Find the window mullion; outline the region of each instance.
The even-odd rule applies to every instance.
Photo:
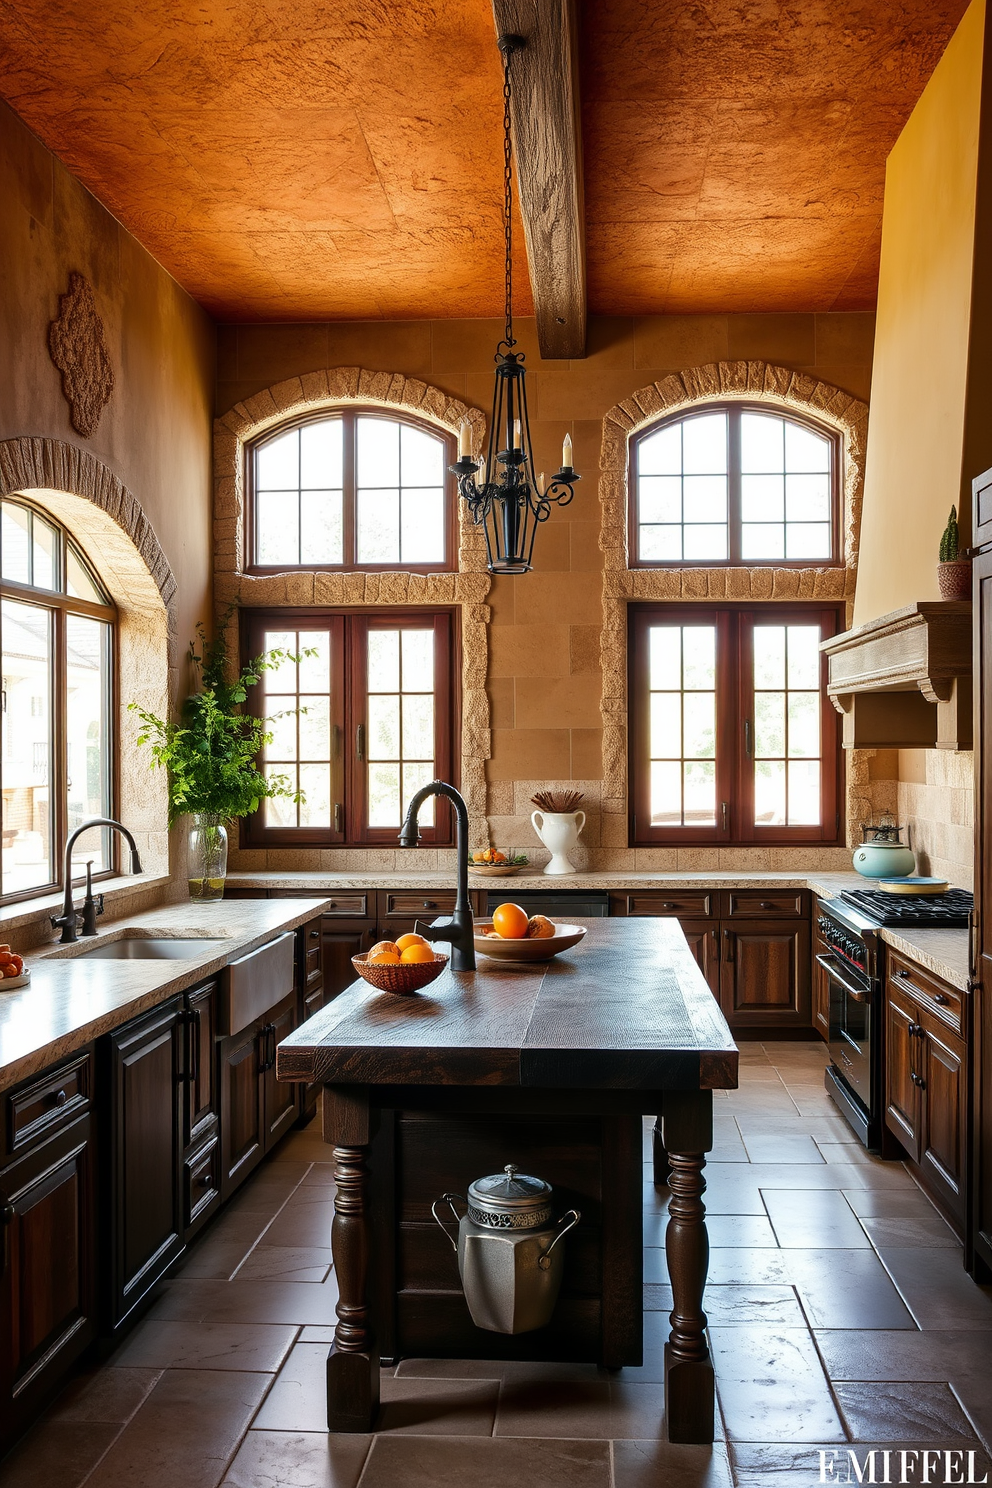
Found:
[[[52,662],[50,672],[52,738],[50,742],[51,780],[49,796],[49,805],[52,816],[52,842],[55,859],[53,876],[60,887],[65,888],[63,869],[65,846],[68,833],[67,771],[68,759],[67,659],[66,650],[66,612],[60,608],[51,609],[53,632]]]
[[[356,469],[357,417],[354,411],[345,411],[342,416],[343,424],[342,450],[343,454],[343,548],[345,567],[354,568],[357,562],[357,506]]]
[[[728,475],[729,562],[731,566],[741,566],[741,448],[740,444],[741,424],[741,410],[739,405],[733,405],[729,408],[728,429],[729,448]]]

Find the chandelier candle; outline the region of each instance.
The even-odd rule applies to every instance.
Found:
[[[571,467],[572,449],[569,435],[564,440],[562,467],[545,486],[543,474],[535,480],[525,383],[524,354],[515,351],[512,320],[512,154],[510,112],[510,56],[526,44],[520,36],[504,35],[497,41],[504,60],[504,168],[505,330],[495,352],[495,387],[485,456],[474,462],[471,453],[471,432],[463,422],[459,434],[459,459],[449,468],[457,476],[459,493],[465,499],[474,524],[484,526],[488,571],[493,574],[521,574],[531,571],[536,528],[550,517],[552,505],[565,506],[572,500],[574,483],[581,477]]]

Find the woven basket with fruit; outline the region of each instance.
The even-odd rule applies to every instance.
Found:
[[[519,872],[529,864],[527,854],[508,854],[494,848],[488,848],[484,850],[477,850],[470,855],[469,864],[470,871],[486,876],[510,876]]]

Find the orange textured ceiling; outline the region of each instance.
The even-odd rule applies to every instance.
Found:
[[[490,0],[200,0],[196,5],[166,0],[0,0],[0,92],[58,156],[212,314],[224,320],[468,317],[499,314],[502,297],[500,71]],[[885,158],[966,7],[961,0],[585,0],[580,16],[589,295],[592,312],[630,314],[869,308],[875,297]],[[521,243],[517,311],[530,309]]]

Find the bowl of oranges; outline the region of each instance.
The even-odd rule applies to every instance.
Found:
[[[477,952],[495,959],[507,961],[538,961],[549,960],[560,952],[578,944],[586,934],[586,926],[557,923],[542,915],[528,916],[527,911],[515,903],[503,903],[495,909],[491,920],[476,921],[474,941]]]
[[[0,949],[0,990],[6,991],[16,989],[28,985],[30,981],[30,971],[25,971],[23,958],[12,951],[9,944],[1,944]]]
[[[448,964],[448,957],[437,953],[423,937],[413,933],[400,935],[396,941],[381,940],[367,952],[352,957],[352,963],[359,976],[379,990],[404,995],[419,991],[437,978]]]

